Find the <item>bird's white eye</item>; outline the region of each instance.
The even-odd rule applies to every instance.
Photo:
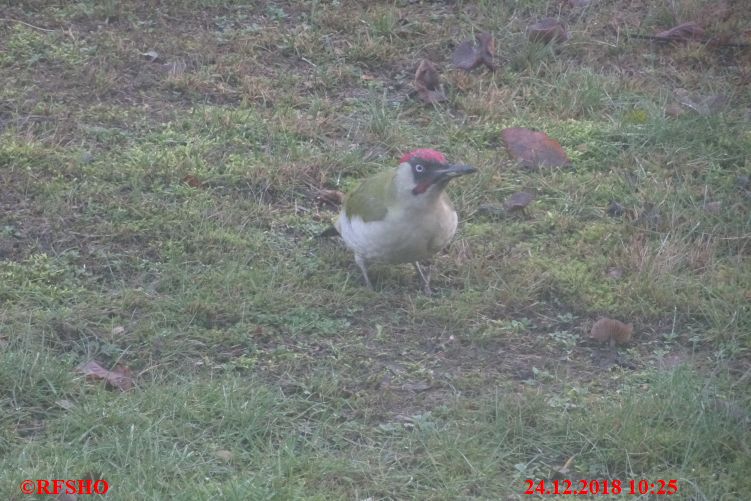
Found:
[[[420,173],[424,171],[424,169],[423,165],[419,164],[418,163],[415,167],[415,171],[418,173]]]

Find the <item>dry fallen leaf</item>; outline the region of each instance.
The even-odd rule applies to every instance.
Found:
[[[696,22],[687,22],[676,26],[668,30],[659,33],[655,35],[655,38],[659,40],[682,41],[686,41],[699,40],[703,39],[705,32]]]
[[[507,211],[511,212],[524,210],[534,199],[533,195],[527,192],[516,192],[505,199],[504,203],[504,207]]]
[[[158,53],[155,51],[151,50],[143,53],[141,55],[150,62],[155,62],[160,57]]]
[[[608,342],[611,347],[628,343],[632,338],[634,327],[632,323],[627,324],[615,319],[607,318],[601,318],[593,324],[590,333],[590,337],[601,342]]]
[[[340,206],[343,200],[344,195],[341,191],[322,188],[318,190],[315,197],[317,201],[330,205],[336,208]]]
[[[542,166],[567,166],[571,163],[565,152],[558,142],[550,138],[547,134],[524,128],[507,128],[502,131],[501,135],[507,150],[512,159],[519,161],[526,168],[536,168]]]
[[[562,43],[569,39],[570,37],[565,25],[560,21],[554,18],[545,18],[531,25],[527,29],[527,35],[530,41],[544,43],[546,44],[551,42]]]
[[[78,366],[76,370],[84,374],[87,378],[96,380],[100,379],[105,381],[110,385],[122,391],[127,391],[133,388],[133,380],[130,374],[130,370],[126,367],[119,367],[111,371],[103,368],[98,362],[91,360]]]
[[[443,101],[447,99],[440,86],[440,77],[436,67],[430,60],[423,59],[419,65],[415,74],[414,85],[419,98],[425,102],[431,104]]]
[[[195,176],[191,175],[187,175],[182,178],[182,182],[194,188],[201,188],[203,187],[203,183]]]
[[[467,40],[459,44],[454,51],[452,58],[453,65],[458,68],[466,71],[470,71],[481,65],[485,65],[488,69],[492,70],[496,69],[493,59],[495,51],[495,44],[493,36],[489,32],[484,32],[476,35],[476,45],[472,40]]]
[[[571,477],[571,471],[575,455],[568,458],[564,464],[559,468],[555,469],[553,472],[553,479],[558,478],[558,479],[562,478]]]

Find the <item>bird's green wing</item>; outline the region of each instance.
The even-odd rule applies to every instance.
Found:
[[[395,170],[383,172],[375,175],[365,180],[349,195],[345,201],[345,214],[350,219],[355,216],[361,217],[364,222],[369,222],[383,220],[386,216],[389,205],[396,201],[396,188],[394,182]]]

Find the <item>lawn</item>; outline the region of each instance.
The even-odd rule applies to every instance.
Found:
[[[751,13],[742,0],[410,1],[57,1],[2,1],[0,11],[0,494],[7,499],[27,499],[19,487],[24,479],[105,479],[110,500],[331,499],[361,500],[548,499],[553,495],[524,494],[531,483],[622,483],[623,491],[594,498],[651,499],[637,484],[676,481],[675,499],[720,500],[747,499],[751,483]],[[461,221],[454,242],[435,258],[431,297],[423,294],[410,266],[372,266],[373,291],[366,289],[351,254],[338,239],[318,238],[339,211],[320,190],[350,191],[364,176],[395,167],[401,154],[417,147],[432,147],[479,170],[448,187]],[[510,158],[501,131],[515,126],[542,131],[561,145],[571,165],[527,169]],[[495,67],[464,72],[451,66],[454,48],[482,31],[493,34]],[[593,322],[603,316],[635,324],[633,340],[612,350],[588,337]],[[415,94],[414,73],[423,58],[437,64],[446,100],[428,105]],[[527,27],[547,16],[566,22],[569,40],[547,44],[529,40]],[[666,42],[647,37],[687,21],[698,21],[706,32],[695,40]],[[504,209],[504,200],[522,190],[534,196],[524,212]]]

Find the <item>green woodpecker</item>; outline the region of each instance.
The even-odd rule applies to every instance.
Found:
[[[363,274],[364,280],[368,288],[373,289],[367,271],[367,266],[372,263],[413,263],[426,294],[430,294],[430,264],[422,269],[419,262],[427,260],[447,245],[456,232],[458,217],[444,189],[452,178],[475,172],[471,166],[449,164],[443,154],[431,149],[417,149],[404,155],[396,169],[382,172],[364,180],[345,200],[335,226],[348,248],[354,252],[356,262]]]

